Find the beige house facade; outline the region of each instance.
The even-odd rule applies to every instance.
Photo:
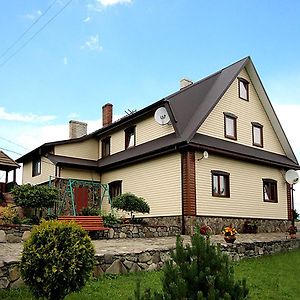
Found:
[[[84,131],[86,124],[79,131],[80,122],[70,121],[70,140],[47,143],[19,158],[16,162],[23,163],[23,183],[44,184],[51,178],[70,178],[108,184],[111,197],[127,192],[131,192],[145,199],[150,204],[150,214],[143,216],[150,223],[169,226],[180,221],[183,233],[188,233],[195,224],[207,223],[217,231],[226,223],[233,223],[240,228],[245,221],[256,221],[261,231],[283,230],[291,219],[292,211],[292,188],[285,180],[285,173],[291,169],[295,170],[300,169],[298,162],[279,122],[250,57],[247,57],[195,83],[185,81],[180,90],[154,103],[115,122],[112,122],[112,104],[103,105],[103,126],[98,130],[88,135]],[[165,123],[157,119],[157,110],[163,108],[166,114],[158,116],[167,119]],[[107,200],[102,204],[105,209],[111,209]],[[73,136],[71,132],[80,132],[80,136]]]

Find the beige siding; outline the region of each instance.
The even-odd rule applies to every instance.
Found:
[[[28,183],[33,184],[38,184],[43,183],[49,180],[49,176],[55,176],[55,167],[53,163],[51,161],[44,157],[42,157],[41,160],[41,174],[36,176],[32,177],[32,163],[31,161],[23,164],[23,174],[22,183],[24,184]]]
[[[60,170],[60,177],[65,178],[70,178],[83,180],[87,180],[100,181],[100,175],[96,171],[88,170],[77,169],[64,167],[61,167]]]
[[[287,219],[287,202],[285,181],[282,174],[279,169],[239,161],[227,158],[223,158],[218,156],[210,155],[208,159],[196,160],[196,183],[197,215],[218,216],[247,217],[266,218]],[[211,170],[218,170],[230,173],[230,198],[214,197],[212,195]],[[277,181],[278,195],[278,203],[268,203],[263,201],[263,189],[262,178],[273,179]],[[197,158],[201,158],[203,154],[197,154]]]
[[[56,145],[55,148],[55,155],[59,155],[72,157],[85,159],[96,160],[98,159],[98,141],[95,139],[88,139],[88,140],[80,142],[73,143],[60,145]]]
[[[238,96],[238,79],[235,80],[229,88],[216,106],[198,130],[197,132],[222,139],[226,139],[224,136],[224,117],[223,112],[229,112],[234,114],[238,117],[237,122],[237,141],[229,140],[232,142],[240,143],[248,146],[252,146],[252,126],[251,122],[257,122],[263,125],[263,141],[264,145],[263,149],[269,151],[281,154],[285,154],[276,134],[269,120],[257,94],[245,69],[238,75],[241,77],[249,81],[249,101],[242,100]]]
[[[174,129],[172,125],[160,125],[156,123],[153,116],[148,118],[135,124],[136,126],[136,146],[144,143],[164,136],[173,133]],[[121,151],[125,150],[125,133],[123,129],[111,135],[111,155]],[[99,142],[99,158],[101,158],[101,139]]]
[[[127,167],[102,174],[101,179],[101,183],[109,183],[116,180],[122,180],[122,193],[131,192],[145,199],[150,206],[150,214],[146,214],[143,216],[164,216],[181,215],[181,159],[180,154],[172,154]]]

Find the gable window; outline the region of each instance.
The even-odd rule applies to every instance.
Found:
[[[122,181],[120,180],[116,180],[118,181],[114,181],[110,183],[109,184],[109,192],[111,199],[112,199],[117,196],[121,195],[122,191]]]
[[[135,132],[135,126],[134,126],[127,128],[125,131],[125,149],[132,147],[136,145]]]
[[[36,176],[41,174],[41,158],[35,158],[32,162],[32,177]]]
[[[272,202],[276,203],[278,202],[277,189],[277,181],[272,179],[263,179],[263,200],[266,202]]]
[[[237,116],[231,113],[226,113],[228,112],[224,113],[224,134],[226,138],[228,138],[236,140],[237,138]]]
[[[101,152],[102,150],[102,158],[106,157],[110,155],[110,142],[111,138],[109,137],[106,138],[101,141],[102,145]]]
[[[216,171],[211,171],[212,175],[212,196],[217,197],[230,197],[230,192],[229,185],[230,187],[229,178],[229,173],[221,171],[218,171],[214,170]]]
[[[252,134],[253,144],[254,146],[263,147],[263,126],[261,124],[254,122],[252,122]]]
[[[249,82],[247,80],[240,78],[238,78],[239,95],[239,99],[240,98],[244,100],[247,100],[248,102],[249,98]]]

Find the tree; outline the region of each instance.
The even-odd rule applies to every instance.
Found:
[[[33,228],[30,239],[25,242],[21,260],[21,274],[24,281],[29,287],[36,298],[43,297],[50,300],[60,300],[70,293],[75,291],[79,291],[85,284],[86,280],[90,277],[95,261],[95,252],[93,244],[85,231],[78,225],[74,223],[68,223],[56,221],[43,221],[40,225]]]
[[[155,292],[153,295],[148,289],[141,295],[139,285],[135,294],[135,299],[142,300],[158,299],[169,300],[174,300],[189,299],[196,300],[207,299],[211,300],[224,299],[246,299],[248,292],[245,280],[236,282],[234,279],[234,272],[227,255],[221,252],[220,248],[210,244],[210,240],[204,238],[197,231],[191,239],[191,245],[184,246],[182,238],[178,237],[176,244],[176,251],[171,253],[171,260],[166,262],[162,281],[163,283],[163,289],[162,293]]]
[[[127,212],[130,212],[132,220],[134,217],[133,213],[135,212],[140,213],[148,213],[150,212],[150,208],[147,202],[142,198],[135,195],[131,193],[125,193],[123,194],[118,196],[112,199],[112,207],[116,208],[117,209],[123,210]]]
[[[59,193],[57,189],[53,187],[43,186],[39,186],[37,185],[33,186],[29,184],[24,184],[26,185],[15,186],[11,192],[15,201],[16,205],[20,206],[24,208],[31,208],[35,209],[35,215],[37,215],[37,210],[40,210],[44,208],[48,208],[53,206],[55,202],[59,200]]]

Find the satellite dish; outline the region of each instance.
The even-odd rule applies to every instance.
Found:
[[[294,170],[288,170],[285,175],[285,179],[287,183],[292,184],[290,185],[298,183],[299,179],[299,177],[298,173]]]
[[[203,158],[206,159],[207,159],[209,155],[207,151],[204,151],[203,154]]]
[[[154,118],[157,123],[161,125],[165,125],[169,123],[170,122],[170,118],[165,107],[161,107],[159,108],[155,111]]]

